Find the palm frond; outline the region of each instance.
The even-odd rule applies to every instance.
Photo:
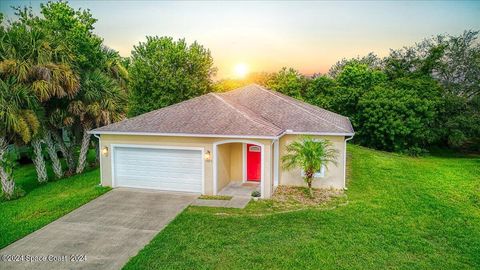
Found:
[[[319,171],[324,166],[330,163],[336,164],[336,160],[338,156],[338,150],[334,148],[332,143],[328,140],[317,140],[307,136],[303,137],[300,137],[300,139],[291,143],[286,146],[286,153],[282,158],[282,165],[287,170],[291,170],[295,168],[300,168],[303,172]]]

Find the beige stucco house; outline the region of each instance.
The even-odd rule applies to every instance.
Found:
[[[90,131],[100,140],[101,158],[101,184],[105,186],[141,188],[200,193],[214,196],[231,183],[257,184],[263,198],[269,198],[278,185],[304,185],[300,170],[285,171],[281,165],[281,159],[288,144],[303,134],[332,141],[340,153],[336,165],[331,164],[316,174],[315,187],[345,188],[346,141],[354,135],[354,131],[348,118],[256,85],[251,85],[224,93],[211,93],[116,123]]]

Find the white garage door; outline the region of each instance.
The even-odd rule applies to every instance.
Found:
[[[146,188],[176,191],[198,192],[202,192],[202,180],[203,172],[202,168],[203,160],[201,150],[168,149],[146,148],[122,147],[114,147],[114,186]]]

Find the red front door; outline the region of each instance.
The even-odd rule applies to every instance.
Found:
[[[247,180],[250,181],[260,181],[261,175],[261,147],[257,145],[251,144],[247,144]]]

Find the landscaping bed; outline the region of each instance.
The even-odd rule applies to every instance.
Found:
[[[311,195],[308,188],[302,187],[278,186],[273,194],[272,199],[275,203],[280,205],[284,205],[284,207],[315,207],[323,205],[329,202],[333,199],[343,196],[344,194],[343,190],[333,189],[317,189],[313,188]]]

